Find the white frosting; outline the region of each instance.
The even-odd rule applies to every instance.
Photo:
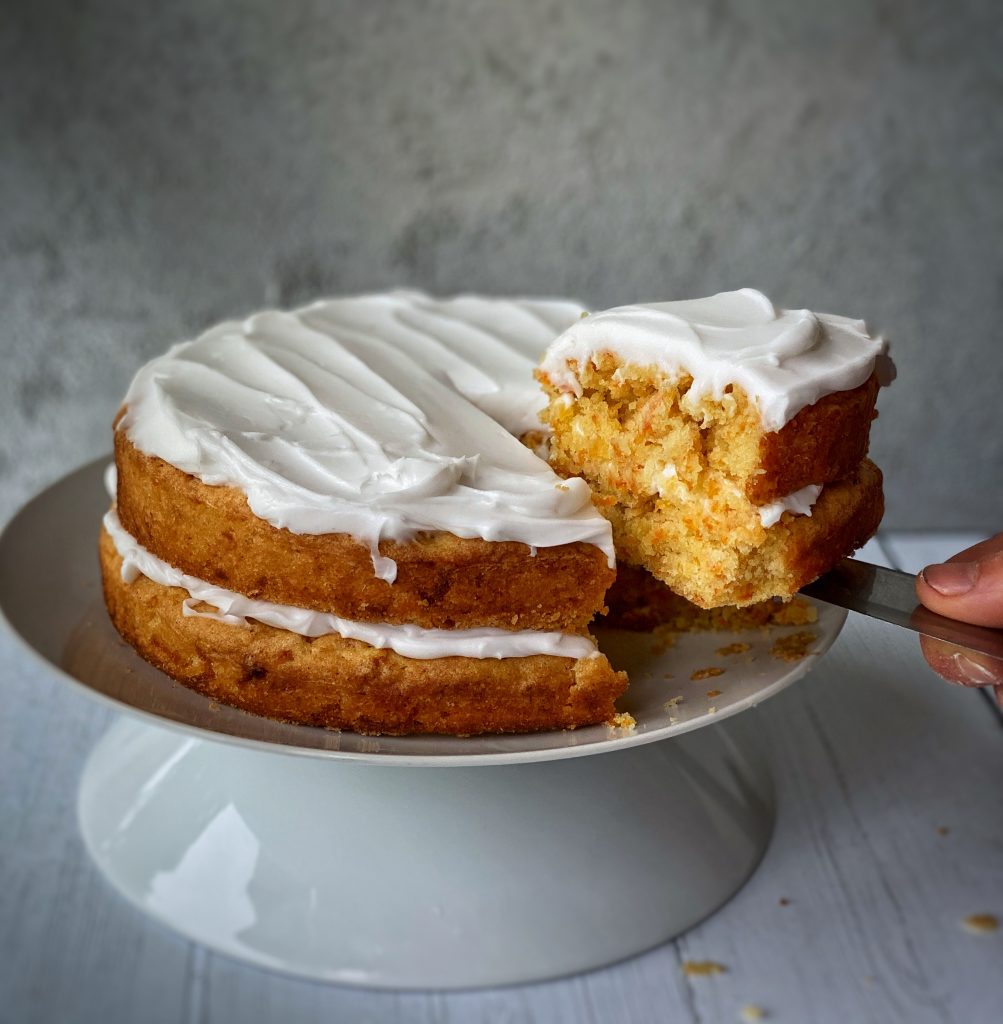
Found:
[[[357,622],[326,613],[252,599],[183,573],[147,550],[123,528],[113,507],[105,516],[103,522],[122,560],[122,578],[129,584],[141,575],[160,585],[181,588],[190,595],[183,603],[184,615],[209,617],[232,625],[246,625],[249,619],[308,637],[334,635],[360,641],[376,648],[388,648],[407,658],[423,660],[456,656],[483,659],[498,659],[543,655],[577,659],[597,655],[596,647],[591,637],[532,630],[512,631],[494,628],[452,629],[423,629],[415,626]],[[207,612],[196,607],[202,602],[218,610]]]
[[[445,531],[464,538],[522,542],[538,549],[577,541],[597,545],[614,565],[610,525],[592,506],[588,485],[581,479],[562,480],[514,435],[539,427],[538,414],[546,399],[531,377],[534,365],[548,344],[582,313],[580,305],[567,302],[466,297],[440,301],[414,291],[318,302],[293,312],[270,311],[218,325],[193,341],[181,343],[143,367],[130,385],[120,426],[139,449],[211,484],[237,486],[247,497],[251,512],[275,526],[301,534],[347,533],[370,545],[376,576],[393,582],[397,565],[377,551],[380,539],[409,540],[419,531]]]
[[[762,525],[767,528],[775,525],[786,511],[799,515],[811,516],[813,506],[822,490],[822,486],[812,484],[772,502],[758,507],[758,511]]]
[[[852,389],[865,382],[877,366],[883,383],[889,383],[894,371],[883,338],[870,336],[864,321],[806,310],[778,310],[765,295],[750,288],[701,299],[618,307],[576,321],[549,348],[541,367],[556,387],[582,395],[575,367],[603,352],[613,352],[622,363],[656,367],[672,377],[687,373],[694,381],[683,402],[693,410],[705,395],[720,399],[729,385],[739,386],[756,402],[766,431],[777,431],[800,411],[830,393]]]

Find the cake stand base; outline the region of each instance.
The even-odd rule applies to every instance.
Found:
[[[749,877],[766,849],[774,818],[773,788],[764,758],[741,723],[707,728],[670,740],[609,753],[552,762],[474,767],[398,767],[326,761],[212,742],[125,718],[114,725],[91,754],[80,785],[79,818],[89,852],[110,883],[135,905],[189,938],[237,959],[312,978],[368,987],[426,989],[462,988],[536,981],[609,964],[673,938],[723,904]]]

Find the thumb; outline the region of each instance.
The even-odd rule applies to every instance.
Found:
[[[954,556],[945,563],[930,565],[917,577],[916,585],[917,595],[921,603],[934,612],[948,617],[978,625],[1003,628],[1003,533]]]

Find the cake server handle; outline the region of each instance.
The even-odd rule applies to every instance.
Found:
[[[906,573],[847,558],[838,563],[836,567],[801,590],[801,594],[853,611],[858,612],[979,653],[1003,660],[1003,630],[969,624],[934,613],[918,602],[915,589],[915,576]]]

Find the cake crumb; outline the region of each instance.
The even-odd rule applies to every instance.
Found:
[[[626,712],[615,713],[611,720],[607,723],[611,729],[633,732],[636,726],[636,721],[633,716]]]
[[[947,836],[950,831],[950,827],[941,825],[936,828],[936,833],[940,836]]]
[[[668,710],[674,708],[684,701],[684,695],[678,695],[671,698],[663,704],[663,709]]]
[[[779,905],[785,907],[791,905],[792,901],[786,897],[779,897]]]
[[[684,960],[682,964],[683,973],[690,977],[719,975],[727,972],[727,966],[713,960],[697,961]]]
[[[964,918],[962,922],[962,927],[971,934],[982,935],[992,934],[998,931],[1000,926],[999,919],[993,914],[987,913],[971,914]]]
[[[708,713],[711,714],[715,714],[719,711],[718,710],[717,706],[712,706],[708,708]]]
[[[690,677],[691,681],[697,681],[722,675],[725,671],[723,668],[712,666],[695,670]]]
[[[773,613],[772,622],[777,625],[808,625],[817,622],[818,618],[817,608],[801,597],[796,597],[789,602],[783,604]]]
[[[751,645],[743,642],[736,642],[717,649],[716,653],[723,657],[732,656],[744,653],[751,650]]]
[[[671,628],[664,626],[659,626],[654,629],[652,633],[652,641],[651,650],[653,654],[659,654],[663,653],[675,645],[676,637],[675,633]]]
[[[720,696],[723,692],[720,690],[714,689],[706,692],[706,697],[711,699]]]
[[[762,1007],[750,1003],[742,1007],[739,1014],[739,1020],[746,1024],[754,1024],[754,1022],[762,1021],[766,1019],[766,1014]]]
[[[815,642],[817,638],[816,634],[809,631],[802,631],[778,638],[771,648],[771,655],[779,660],[790,662],[795,662],[803,659],[811,653],[809,649]]]

